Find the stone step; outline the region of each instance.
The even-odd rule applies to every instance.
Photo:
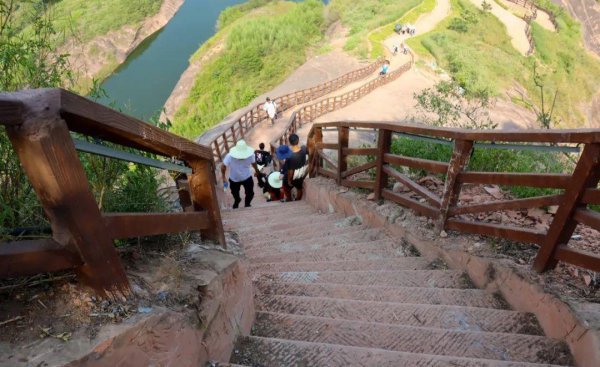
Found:
[[[237,225],[241,223],[244,224],[254,224],[271,223],[273,222],[290,220],[292,218],[303,218],[310,217],[314,215],[326,215],[318,213],[313,207],[299,207],[295,210],[279,211],[280,205],[273,204],[272,208],[274,212],[267,215],[256,214],[258,215],[233,216],[222,219],[224,226],[229,227]]]
[[[345,299],[318,297],[308,297],[273,295],[263,295],[257,297],[257,306],[263,311],[267,312],[329,318],[407,326],[447,329],[459,331],[475,331],[537,335],[544,334],[534,315],[529,313],[491,308],[471,307],[448,305],[415,304],[349,300]]]
[[[430,263],[427,259],[420,257],[401,257],[397,258],[378,260],[359,260],[337,261],[307,262],[288,262],[270,263],[252,264],[250,267],[251,272],[255,273],[266,272],[282,272],[286,271],[299,272],[324,271],[349,271],[358,269],[365,270],[418,270],[427,269]]]
[[[317,343],[335,344],[367,348],[373,348],[412,353],[423,353],[456,357],[539,363],[558,362],[558,364],[572,364],[567,346],[559,341],[541,336],[452,330],[445,330],[430,328],[392,325],[359,321],[337,320],[327,318],[258,312],[251,332],[255,336],[305,341]]]
[[[253,207],[247,208],[229,209],[221,211],[223,219],[238,218],[253,217],[257,215],[266,216],[275,216],[275,212],[286,213],[290,213],[295,210],[307,208],[312,208],[312,206],[305,201],[293,201],[295,202],[282,203],[278,204],[274,203],[273,207]],[[273,210],[273,208],[276,205],[277,210]],[[257,193],[255,190],[255,198]]]
[[[349,235],[363,231],[368,231],[370,227],[359,225],[344,225],[344,220],[340,221],[335,221],[331,222],[326,225],[322,224],[317,225],[301,233],[297,234],[290,240],[297,241],[315,240],[328,237],[328,236]],[[282,239],[280,238],[266,238],[262,237],[249,240],[248,236],[244,235],[244,248],[248,249],[258,247],[275,245],[281,243]]]
[[[307,283],[311,284],[320,283],[326,283],[377,286],[412,287],[447,288],[468,288],[472,287],[470,281],[466,275],[460,271],[448,270],[401,270],[395,271],[384,270],[382,271],[348,271],[316,272],[293,272],[263,273],[255,274],[253,278],[258,282],[272,281],[281,282],[286,282]]]
[[[347,233],[355,233],[358,231],[366,231],[370,227],[359,225],[346,226],[343,220],[331,220],[333,221],[324,222],[317,224],[311,224],[302,226],[294,230],[271,231],[267,237],[263,232],[255,234],[245,233],[243,236],[243,243],[245,248],[252,248],[256,246],[266,246],[276,244],[287,239],[298,241],[323,238],[331,235],[335,235]]]
[[[351,244],[361,241],[368,242],[386,239],[390,240],[390,238],[385,232],[380,229],[368,229],[366,228],[358,232],[353,232],[327,236],[323,235],[319,238],[304,240],[297,240],[294,238],[283,239],[281,243],[267,246],[259,246],[252,248],[248,248],[244,251],[247,257],[266,256],[266,255],[284,253],[293,253],[309,251],[342,246],[345,244]]]
[[[314,284],[289,282],[257,281],[254,284],[258,293],[267,294],[314,297],[326,297],[342,299],[399,303],[424,304],[439,304],[504,309],[508,308],[501,298],[479,289],[426,288],[412,287],[368,286],[322,283]]]
[[[448,367],[452,366],[467,367],[549,367],[553,365],[477,359],[399,352],[370,348],[354,347],[330,344],[288,340],[250,336],[241,338],[236,347],[239,353],[233,354],[232,360],[236,362],[256,366],[283,367],[299,366],[322,367],[401,367],[408,366],[431,367]]]
[[[316,224],[310,223],[294,227],[290,229],[276,230],[272,230],[267,232],[247,233],[243,233],[243,242],[244,246],[250,248],[257,244],[279,243],[287,238],[309,239],[322,234],[333,233],[338,232],[339,225],[343,225],[345,219],[333,218],[330,220],[323,220]],[[364,226],[350,226],[341,228],[344,230],[352,231],[357,227],[363,230],[367,227]]]
[[[380,240],[371,242],[362,242],[329,248],[306,251],[301,253],[281,254],[274,254],[249,258],[252,263],[297,262],[343,261],[348,260],[381,260],[396,257],[405,257],[406,253],[400,245],[388,240]]]
[[[290,217],[281,218],[275,221],[264,221],[258,224],[245,222],[233,223],[227,226],[227,230],[233,230],[242,236],[247,233],[263,233],[268,238],[270,231],[290,229],[298,226],[313,225],[322,221],[337,220],[343,217],[339,214],[315,214],[296,218]]]

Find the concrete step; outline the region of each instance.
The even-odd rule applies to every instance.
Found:
[[[298,272],[325,271],[349,271],[358,269],[365,270],[418,270],[427,269],[430,262],[424,258],[420,257],[402,257],[379,260],[359,260],[337,261],[307,262],[288,262],[270,263],[252,264],[250,267],[252,273],[269,272],[283,272],[287,271]]]
[[[281,254],[274,254],[254,257],[250,258],[251,263],[295,262],[309,262],[332,261],[359,260],[381,260],[396,257],[405,257],[406,253],[400,245],[386,239],[370,242],[362,242],[329,248],[306,251],[301,253]]]
[[[325,283],[377,286],[410,287],[449,288],[469,288],[473,286],[463,272],[451,270],[403,270],[393,271],[385,270],[383,271],[354,271],[298,272],[262,273],[253,275],[254,280],[258,282],[272,281],[283,282],[310,283],[310,284]]]
[[[322,367],[373,367],[377,366],[396,367],[412,366],[427,367],[448,367],[452,366],[469,367],[548,367],[553,365],[466,358],[389,351],[381,349],[354,347],[349,346],[288,340],[250,336],[240,339],[236,347],[239,353],[233,355],[232,360],[236,362],[256,366],[283,367],[299,366]]]
[[[370,228],[362,225],[347,225],[344,220],[334,220],[336,221],[325,222],[313,225],[303,227],[302,230],[295,233],[291,239],[295,241],[300,241],[323,238],[329,236],[333,236],[341,234],[349,234],[367,230]],[[286,239],[283,237],[275,237],[282,231],[274,231],[269,234],[275,234],[275,236],[266,236],[262,233],[258,236],[250,236],[245,233],[243,239],[245,248],[253,248],[257,246],[267,246],[277,244]]]
[[[327,318],[258,312],[252,331],[254,336],[294,340],[368,348],[373,348],[412,353],[423,353],[456,357],[539,363],[549,363],[548,358],[552,355],[552,362],[556,361],[560,364],[568,364],[572,362],[569,356],[568,347],[559,341],[541,336],[484,332],[444,330],[421,327],[414,327],[355,321],[337,320]],[[558,355],[553,355],[558,351],[564,351]]]
[[[342,246],[346,244],[352,244],[361,241],[368,242],[386,239],[390,240],[390,238],[385,232],[380,229],[365,229],[361,231],[327,236],[322,234],[320,238],[316,238],[305,240],[297,240],[294,238],[283,239],[281,243],[273,245],[263,246],[258,246],[246,249],[245,253],[247,257],[265,256],[270,254],[293,253],[309,251]]]
[[[271,231],[289,229],[293,228],[297,226],[313,225],[322,221],[337,220],[342,218],[340,214],[313,214],[299,217],[282,217],[277,220],[270,221],[266,220],[261,221],[261,223],[250,223],[242,222],[230,224],[227,230],[233,230],[242,236],[247,233],[262,233],[268,237]]]
[[[503,309],[507,308],[505,302],[498,297],[479,289],[426,288],[412,287],[369,286],[323,283],[296,283],[292,282],[256,281],[254,283],[257,293],[267,294],[314,297],[327,297],[341,299],[400,303],[423,304],[440,304]]]
[[[264,295],[257,298],[257,307],[266,312],[349,320],[367,322],[386,323],[384,324],[468,331],[508,333],[535,335],[544,335],[542,330],[533,314],[502,309],[471,307],[448,305],[417,304],[365,301],[361,301],[333,298],[272,295]]]

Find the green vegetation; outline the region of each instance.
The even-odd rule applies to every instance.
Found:
[[[600,80],[600,63],[583,48],[579,25],[561,10],[556,12],[560,29],[558,33],[550,32],[533,22],[532,30],[535,46],[535,53],[529,57],[522,56],[512,46],[503,24],[491,14],[479,10],[468,2],[463,0],[452,0],[452,14],[432,32],[411,39],[407,41],[413,50],[422,56],[435,58],[438,64],[447,70],[467,92],[487,91],[493,95],[499,95],[505,90],[517,83],[523,86],[528,93],[525,103],[540,105],[539,91],[534,82],[532,72],[535,63],[547,92],[559,91],[555,111],[560,127],[576,127],[582,125],[583,116],[580,107],[590,101],[593,95],[599,90]]]
[[[219,32],[192,57],[197,58],[207,55],[211,48],[221,43],[223,47],[222,51],[214,55],[203,66],[188,97],[176,114],[174,120],[174,131],[179,134],[191,138],[196,136],[220,121],[229,113],[246,105],[259,95],[274,87],[306,60],[306,49],[317,44],[322,38],[324,25],[323,4],[316,0],[309,0],[301,3],[277,2],[268,4],[258,12],[241,16]]]
[[[13,16],[16,9],[0,2],[0,47],[2,54],[0,61],[0,91],[13,91],[28,88],[58,87],[66,79],[70,79],[71,71],[63,55],[56,55],[52,52],[54,48],[51,38],[54,33],[55,25],[49,13],[32,13],[32,28],[27,32],[18,32],[19,18]],[[164,200],[158,193],[160,181],[156,176],[156,170],[145,166],[140,166],[98,156],[81,153],[80,157],[92,190],[100,208],[106,211],[162,211],[166,208]],[[13,239],[9,232],[15,227],[47,226],[47,222],[35,193],[23,171],[4,128],[0,128],[0,211],[0,240]]]
[[[367,58],[369,48],[367,36],[369,32],[382,26],[396,21],[406,14],[409,10],[413,8],[424,0],[407,0],[403,1],[393,0],[332,0],[330,4],[331,11],[341,20],[344,25],[350,28],[349,34],[350,36],[344,48],[363,58]]]
[[[421,15],[429,13],[435,8],[436,0],[424,0],[421,4],[411,10],[399,19],[382,27],[370,34],[368,38],[371,45],[371,58],[384,57],[385,53],[383,42],[395,32],[394,28],[396,24],[414,24]]]
[[[236,6],[232,6],[227,8],[220,13],[217,23],[217,29],[220,30],[230,25],[237,20],[248,14],[250,11],[263,6],[270,2],[274,0],[250,0],[242,4]]]
[[[19,25],[26,33],[30,30],[34,19],[41,13],[45,13],[53,18],[56,31],[59,38],[55,39],[56,44],[60,45],[65,37],[75,37],[84,42],[88,41],[99,35],[104,35],[110,31],[118,29],[125,25],[130,24],[134,25],[157,13],[163,0],[137,0],[133,1],[113,0],[73,0],[33,1],[23,1],[15,2],[16,11],[15,15],[19,18]]]
[[[564,173],[569,172],[573,169],[572,164],[565,156],[560,153],[525,150],[510,150],[487,148],[475,148],[467,169],[472,171],[495,172],[547,173]],[[453,148],[451,143],[446,144],[429,142],[407,138],[396,138],[392,144],[391,151],[396,154],[444,162],[450,162]],[[557,193],[556,189],[550,189],[515,186],[510,186],[509,190],[514,196],[520,198]],[[422,176],[426,175],[427,171],[409,169],[413,175]]]

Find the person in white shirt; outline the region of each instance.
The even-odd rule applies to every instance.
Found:
[[[263,110],[266,111],[268,116],[271,121],[272,125],[274,125],[276,115],[277,107],[274,101],[273,101],[268,97],[267,96],[266,101],[266,102],[263,107]]]
[[[224,187],[226,190],[230,185],[232,195],[234,199],[233,209],[237,209],[241,201],[240,192],[241,185],[244,187],[245,195],[245,207],[250,207],[254,194],[254,183],[252,177],[252,167],[257,176],[259,173],[255,159],[254,150],[246,144],[245,140],[239,140],[236,145],[232,148],[223,160],[223,164],[221,170]],[[227,180],[226,173],[228,167],[229,169],[229,180]]]

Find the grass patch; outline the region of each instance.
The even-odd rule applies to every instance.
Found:
[[[324,23],[323,4],[315,0],[309,0],[301,3],[282,2],[270,3],[258,12],[240,17],[219,32],[211,41],[213,45],[217,42],[224,42],[224,49],[204,65],[197,77],[188,97],[174,116],[174,132],[189,138],[197,136],[220,121],[228,114],[235,110],[245,106],[262,93],[274,87],[305,61],[306,49],[317,44],[323,37]],[[209,51],[204,45],[193,57],[199,57]]]
[[[396,24],[414,24],[421,15],[429,13],[435,8],[436,0],[425,0],[416,7],[412,9],[401,18],[385,25],[380,29],[370,34],[368,38],[372,46],[371,51],[371,58],[384,57],[385,53],[383,42],[395,32],[394,28]]]
[[[134,25],[155,14],[159,11],[162,0],[137,0],[133,1],[113,0],[57,0],[44,2],[49,6],[45,9],[31,2],[20,2],[17,16],[21,19],[21,26],[26,33],[30,28],[31,15],[37,12],[46,11],[53,20],[57,32],[56,44],[61,45],[65,37],[76,37],[85,43],[97,36],[105,34],[129,24]]]
[[[532,32],[536,48],[532,56],[526,58],[513,48],[504,25],[491,14],[481,11],[465,0],[452,0],[452,14],[437,27],[434,31],[408,40],[409,45],[418,55],[434,57],[439,65],[444,68],[468,91],[489,90],[495,96],[517,83],[523,86],[534,103],[540,105],[539,91],[536,87],[532,78],[533,63],[537,63],[545,84],[546,93],[559,91],[555,112],[560,127],[575,127],[582,126],[585,119],[581,109],[600,88],[600,63],[583,48],[579,24],[562,11],[556,13],[560,29],[558,33],[548,31],[533,22]]]
[[[410,10],[419,4],[424,0],[407,0],[403,1],[391,0],[332,0],[329,6],[331,11],[341,20],[344,25],[350,28],[349,34],[350,36],[344,48],[347,51],[364,58],[368,57],[368,41],[367,37],[369,32],[382,26],[396,21],[406,14]]]

